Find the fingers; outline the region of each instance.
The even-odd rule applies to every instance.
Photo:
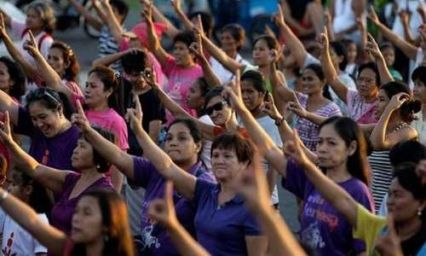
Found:
[[[77,113],[81,115],[85,115],[83,107],[80,100],[77,100],[76,104],[77,108]]]

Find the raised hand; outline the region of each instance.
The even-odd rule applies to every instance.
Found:
[[[130,124],[131,129],[134,131],[136,131],[136,129],[142,128],[142,124],[143,114],[141,104],[139,98],[135,93],[133,96],[133,100],[135,104],[135,108],[129,108],[127,109],[126,118],[127,120]]]
[[[202,22],[201,15],[198,15],[196,19],[196,21],[194,25],[194,32],[199,38],[200,36],[200,40],[204,35],[205,37],[205,33]],[[197,39],[198,41],[198,38]]]
[[[181,1],[179,0],[171,0],[171,2],[172,6],[176,13],[182,12],[181,5]]]
[[[400,18],[401,22],[401,23],[405,24],[409,24],[410,16],[410,12],[405,10],[401,11],[398,14]]]
[[[376,25],[379,25],[381,23],[377,14],[373,6],[370,6],[370,7],[367,18]]]
[[[30,55],[34,57],[35,56],[38,54],[39,54],[39,49],[38,49],[36,41],[31,31],[28,32],[29,36],[29,40],[28,40],[24,43],[23,47]]]
[[[192,42],[190,46],[189,45],[189,50],[193,53],[194,53],[197,58],[200,58],[204,56],[203,53],[203,51],[202,44],[198,42],[198,39],[197,42]]]
[[[267,93],[262,110],[262,112],[266,113],[269,116],[276,121],[281,120],[282,120],[283,116],[281,114],[278,110],[274,102],[273,97],[270,93]]]
[[[278,9],[278,13],[273,16],[273,20],[277,26],[285,26],[285,19],[284,12],[281,5],[279,4],[277,5]]]
[[[376,59],[380,58],[382,55],[382,54],[378,45],[374,38],[371,34],[368,34],[367,39],[368,37],[367,45],[366,43],[365,50],[370,54]]]
[[[142,0],[140,1],[143,6],[143,8],[142,15],[146,22],[152,23],[153,22],[152,13],[152,2],[151,2],[148,0]]]
[[[9,144],[13,142],[13,138],[11,132],[10,123],[10,119],[9,112],[7,111],[4,112],[4,117],[3,121],[0,121],[0,137],[3,143],[5,144]]]
[[[327,50],[329,46],[329,40],[327,31],[327,27],[324,26],[323,32],[317,37],[317,41],[319,44],[322,51]]]
[[[84,110],[80,101],[79,100],[76,102],[77,112],[72,115],[71,119],[72,123],[73,123],[78,126],[83,133],[88,131],[90,128],[91,127],[89,122],[85,114]]]
[[[388,215],[387,220],[387,234],[383,236],[380,236],[376,241],[375,248],[379,253],[380,255],[385,256],[403,256],[403,255],[400,244],[400,240],[396,232],[392,215]]]
[[[2,37],[2,38],[8,35],[7,32],[5,21],[5,18],[2,11],[0,11],[0,37]]]
[[[149,207],[148,212],[150,219],[163,225],[169,227],[177,224],[178,222],[175,211],[173,199],[173,184],[171,181],[167,181],[165,188],[165,193],[163,199],[156,199],[152,201]]]
[[[308,112],[300,103],[297,99],[288,103],[288,109],[300,117],[305,118],[307,117]]]
[[[401,92],[393,96],[386,107],[386,109],[394,111],[395,110],[399,109],[402,105],[405,102],[411,98],[409,94]]]
[[[241,92],[240,77],[240,72],[238,69],[235,74],[235,79],[226,85],[224,88],[222,95],[224,99],[229,99],[231,103],[231,105],[234,109],[238,107],[239,108],[243,107],[244,105],[242,98]]]
[[[283,148],[284,152],[287,156],[292,158],[302,167],[312,163],[306,155],[303,149],[303,143],[300,138],[296,129],[293,129],[293,132],[290,138],[284,143],[284,147]]]

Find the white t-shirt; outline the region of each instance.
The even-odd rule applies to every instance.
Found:
[[[8,215],[2,210],[0,210],[0,231],[2,234],[2,250],[1,248],[2,255],[34,255],[37,253],[47,253],[47,248],[42,245],[25,230],[20,226]],[[44,223],[48,224],[48,220],[46,214],[38,214],[38,218]]]
[[[211,151],[212,141],[208,140],[203,140],[203,148],[200,157],[203,162],[210,172],[211,168]],[[208,115],[204,115],[198,118],[203,123],[211,125],[215,125],[214,124]]]
[[[223,85],[229,82],[234,78],[234,74],[227,69],[218,61],[215,58],[211,57],[210,62],[212,69],[215,74],[219,79],[222,85]],[[235,60],[240,63],[246,66],[250,64],[238,54],[237,55],[235,59]]]

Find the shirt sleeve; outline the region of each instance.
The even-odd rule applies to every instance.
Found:
[[[376,239],[380,234],[382,230],[386,225],[386,219],[382,217],[375,215],[367,210],[362,205],[358,204],[357,209],[357,219],[356,226],[353,231],[353,237],[365,241],[367,255],[370,255],[372,251],[374,243]]]
[[[39,40],[42,40],[40,47],[40,51],[45,59],[47,60],[49,51],[53,43],[53,39],[50,35],[46,35],[43,39],[41,36]]]
[[[216,186],[216,185],[208,181],[206,181],[202,179],[197,178],[195,188],[193,201],[195,205],[198,205],[202,199],[208,197],[208,193],[211,193],[214,188],[215,190]]]
[[[262,232],[261,231],[260,227],[253,215],[252,215],[249,213],[247,213],[247,216],[245,220],[244,221],[244,234],[247,236],[260,236]],[[246,206],[241,206],[244,207]]]
[[[34,238],[33,237],[34,241],[34,254],[41,253],[47,253],[47,248],[44,246],[38,241]],[[41,221],[46,224],[49,224],[49,222],[46,215],[44,214],[39,214],[38,216]]]
[[[140,186],[144,188],[146,188],[150,181],[152,177],[153,172],[157,172],[157,171],[150,161],[142,157],[138,157],[134,156],[133,159],[133,171],[134,175],[132,182],[132,184]]]
[[[305,175],[304,170],[299,166],[292,160],[287,161],[286,177],[282,179],[282,183],[283,187],[294,194],[299,198],[302,199],[305,197],[306,191],[307,179]]]

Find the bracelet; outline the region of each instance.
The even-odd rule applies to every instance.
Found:
[[[275,125],[277,126],[281,126],[281,125],[285,119],[284,117],[283,117],[279,119],[275,119]]]
[[[4,201],[8,196],[9,194],[9,192],[5,191],[1,194],[0,198],[0,202]]]

